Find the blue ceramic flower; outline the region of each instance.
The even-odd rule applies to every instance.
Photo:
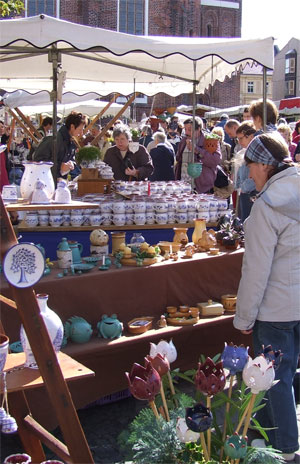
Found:
[[[221,356],[221,359],[223,363],[223,367],[230,370],[230,375],[234,375],[238,372],[243,371],[248,359],[248,351],[249,347],[245,347],[244,345],[236,346],[231,342],[228,346],[225,341],[225,347]]]
[[[278,369],[282,359],[283,354],[281,351],[281,350],[274,351],[272,345],[267,345],[265,348],[264,345],[262,346],[263,350],[262,353],[268,361],[273,361],[273,366],[274,370],[277,370]]]
[[[185,417],[186,423],[189,429],[195,432],[200,432],[198,433],[204,432],[210,428],[212,424],[212,414],[208,408],[203,405],[199,403],[192,408],[186,408],[186,415]]]

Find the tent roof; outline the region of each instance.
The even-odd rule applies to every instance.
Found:
[[[134,90],[149,95],[164,92],[173,96],[192,91],[193,82],[196,81],[201,92],[216,79],[222,80],[236,70],[236,65],[243,65],[252,60],[273,69],[273,38],[252,40],[213,38],[203,38],[136,36],[72,23],[43,15],[33,17],[1,21],[0,36],[0,87],[8,91],[25,88],[31,80],[31,93],[41,90],[52,90],[51,84],[52,66],[48,61],[48,53],[54,43],[61,53],[62,70],[68,72],[64,90],[81,94],[93,91],[101,95],[107,95],[116,91],[126,95],[131,94]],[[7,88],[14,78],[15,87]]]

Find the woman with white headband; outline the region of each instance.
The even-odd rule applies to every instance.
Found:
[[[295,166],[290,163],[288,148],[280,134],[274,133],[262,134],[254,138],[246,150],[245,159],[250,171],[250,177],[254,180],[258,194],[249,216],[244,223],[245,235],[245,251],[242,269],[242,275],[238,291],[236,314],[234,320],[234,326],[244,334],[253,334],[253,343],[255,356],[263,351],[263,346],[272,345],[274,351],[280,350],[283,354],[281,363],[276,371],[276,379],[280,381],[266,393],[266,405],[257,413],[256,417],[261,426],[272,430],[267,431],[269,442],[265,443],[263,439],[253,440],[252,445],[258,447],[264,447],[271,444],[273,448],[281,450],[286,461],[293,461],[298,447],[298,433],[295,401],[293,389],[293,381],[297,367],[300,349],[300,174]]]

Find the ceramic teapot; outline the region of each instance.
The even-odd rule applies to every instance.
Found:
[[[82,262],[81,258],[81,254],[83,250],[83,245],[80,243],[76,241],[68,241],[69,246],[72,252],[72,258],[73,264],[79,264]]]
[[[100,337],[113,339],[114,338],[119,338],[122,334],[123,329],[123,325],[117,318],[117,316],[118,315],[114,314],[110,317],[106,315],[103,315],[101,321],[98,322],[97,326],[98,332],[98,336]]]

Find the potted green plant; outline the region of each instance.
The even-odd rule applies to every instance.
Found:
[[[204,146],[205,150],[212,154],[213,153],[217,150],[220,139],[220,138],[217,134],[209,133],[210,134],[206,134],[205,137]]]
[[[76,161],[81,167],[81,178],[85,180],[88,179],[93,179],[98,178],[98,170],[95,166],[95,162],[100,158],[100,150],[98,147],[90,145],[91,146],[87,146],[81,147],[78,151],[76,155]]]
[[[131,128],[130,130],[133,143],[134,142],[138,142],[139,140],[140,134],[139,130],[135,128]]]

